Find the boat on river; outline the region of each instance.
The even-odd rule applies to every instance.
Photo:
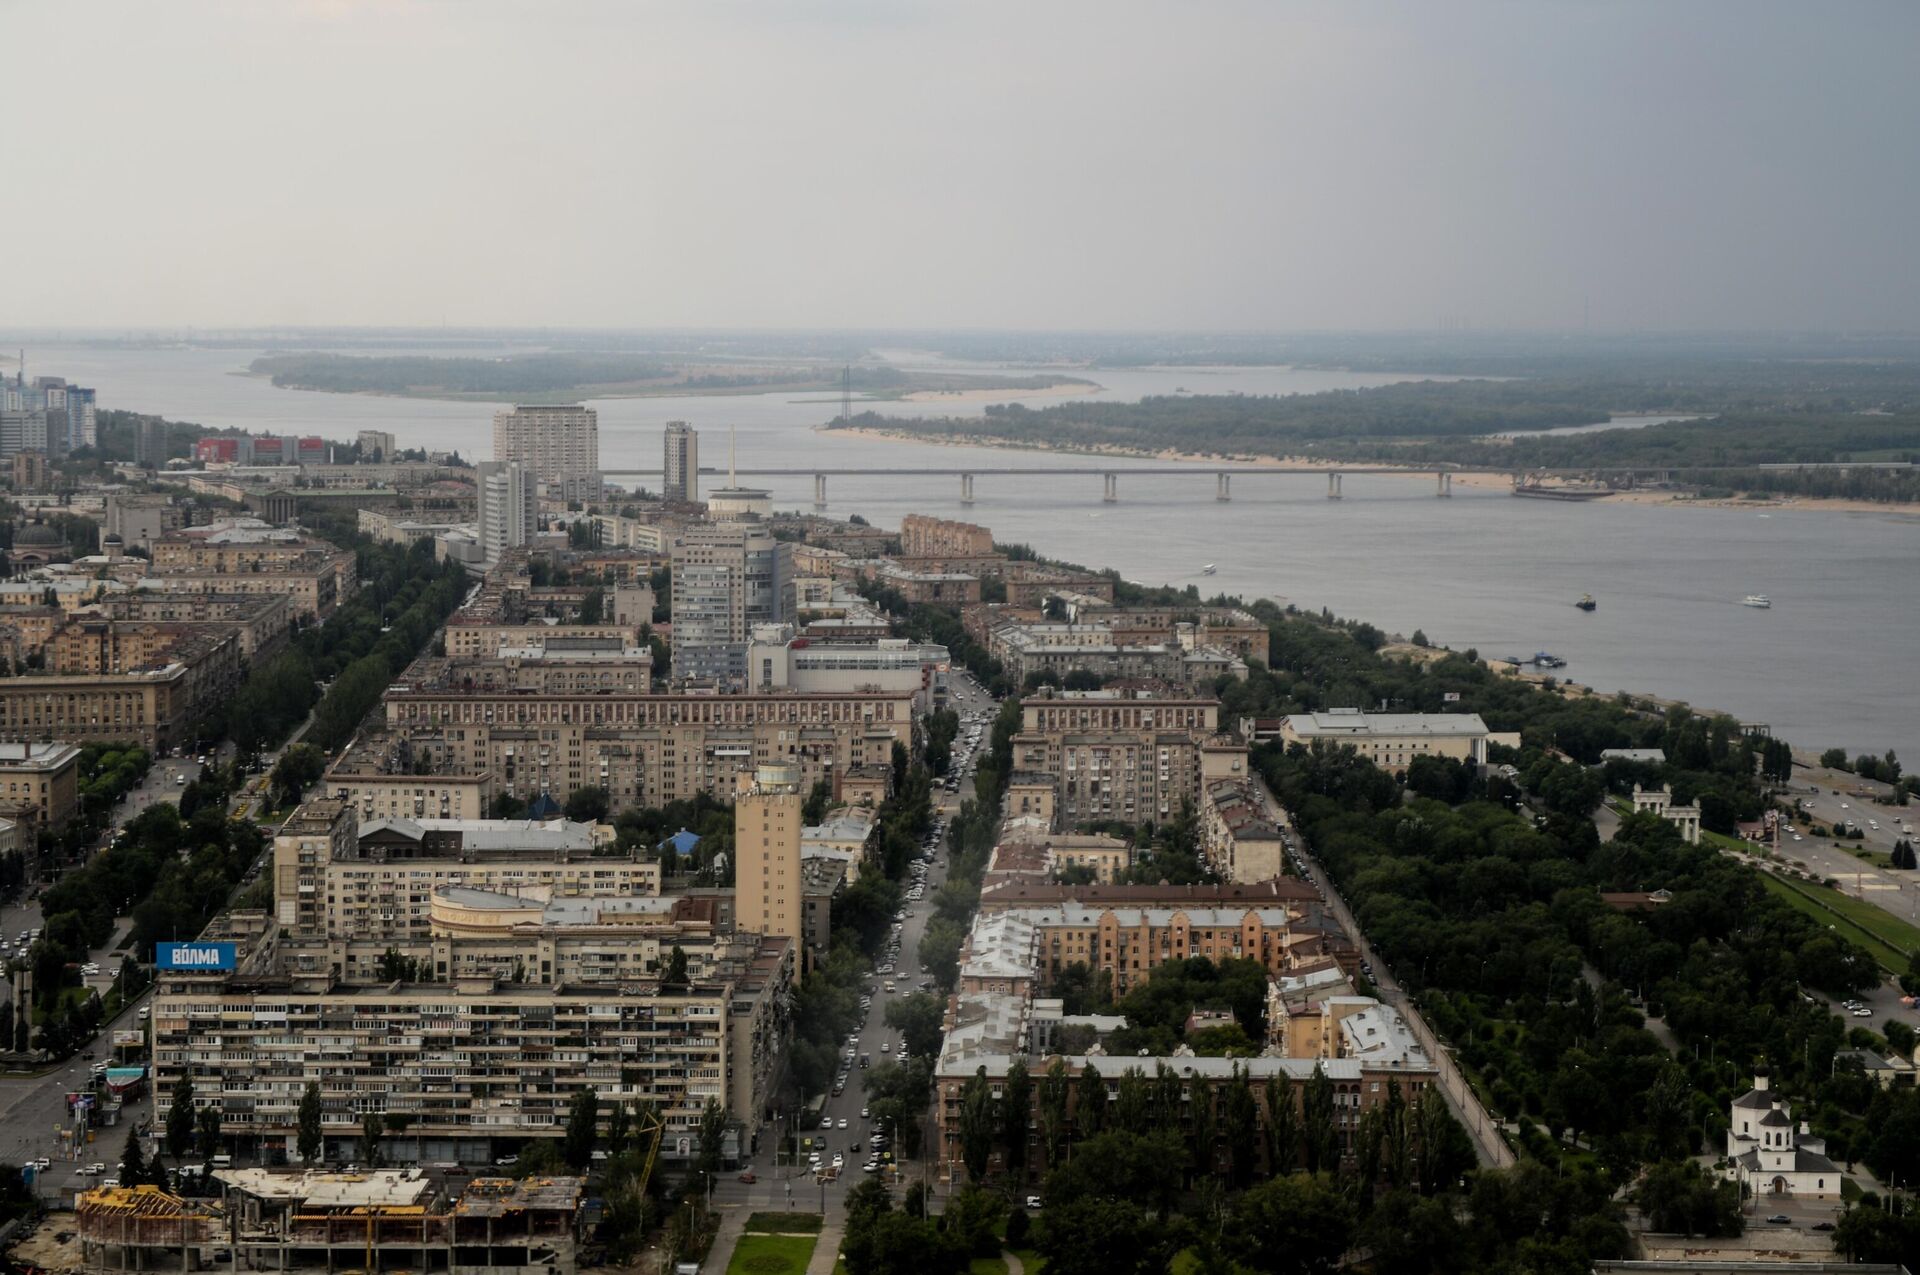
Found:
[[[1750,608],[1761,609],[1770,609],[1772,605],[1770,598],[1763,594],[1748,594],[1742,601],[1742,605]]]
[[[1590,593],[1582,595],[1584,596],[1574,604],[1577,608],[1587,612],[1591,612],[1597,609],[1597,602]]]

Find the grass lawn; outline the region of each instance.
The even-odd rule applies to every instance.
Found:
[[[1009,1250],[1023,1263],[1026,1275],[1038,1275],[1045,1270],[1046,1259],[1034,1249],[1022,1247]]]
[[[969,1275],[1007,1275],[1008,1268],[1006,1263],[1001,1257],[977,1257],[970,1260]]]
[[[746,1234],[741,1239],[727,1267],[727,1275],[804,1275],[817,1241],[814,1237],[758,1234]]]
[[[818,1234],[821,1229],[822,1219],[818,1213],[773,1212],[755,1212],[748,1217],[744,1228],[747,1233],[776,1234]]]
[[[1865,948],[1880,964],[1895,972],[1905,971],[1907,965],[1906,950],[1882,935],[1904,931],[1906,943],[1916,945],[1920,933],[1869,903],[1846,896],[1825,887],[1787,881],[1770,873],[1761,873],[1761,879],[1765,887],[1823,925],[1831,925],[1841,934]]]

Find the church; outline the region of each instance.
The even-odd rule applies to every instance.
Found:
[[[1731,1102],[1726,1154],[1732,1166],[1728,1173],[1756,1195],[1822,1197],[1839,1196],[1842,1172],[1825,1154],[1824,1140],[1812,1137],[1805,1122],[1795,1125],[1789,1105],[1769,1090],[1769,1077],[1763,1072],[1755,1075],[1754,1088]]]

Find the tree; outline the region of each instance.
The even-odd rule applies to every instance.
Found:
[[[1302,1138],[1306,1168],[1309,1174],[1338,1170],[1340,1158],[1339,1136],[1335,1123],[1335,1096],[1333,1083],[1317,1061],[1303,1093]]]
[[[597,786],[589,786],[574,790],[568,797],[564,809],[565,816],[568,820],[590,823],[600,822],[606,818],[609,808],[609,797],[607,789]]]
[[[169,1110],[165,1125],[165,1142],[168,1153],[176,1162],[182,1159],[191,1151],[195,1140],[196,1128],[194,1089],[190,1073],[183,1071],[172,1090]]]
[[[662,980],[665,985],[673,987],[685,987],[689,982],[688,959],[686,952],[680,945],[676,944],[671,949],[666,969]]]
[[[368,1109],[363,1116],[361,1138],[361,1154],[368,1167],[376,1167],[380,1164],[381,1145],[386,1129],[386,1124],[383,1114],[376,1110]]]
[[[940,1052],[945,1009],[944,1000],[929,993],[919,992],[888,1002],[885,1013],[886,1024],[901,1031],[903,1044],[910,1056],[932,1058]]]
[[[1714,1175],[1692,1160],[1676,1160],[1652,1166],[1632,1195],[1635,1203],[1647,1217],[1651,1229],[1660,1232],[1716,1237],[1739,1236],[1744,1228],[1738,1183]]]
[[[590,1164],[598,1133],[599,1099],[595,1090],[590,1087],[577,1091],[570,1103],[562,1143],[562,1159],[577,1172],[585,1170]]]
[[[122,1184],[130,1187],[139,1185],[147,1181],[148,1171],[137,1131],[130,1128],[125,1142],[119,1168],[119,1179]]]
[[[1083,1140],[1098,1134],[1106,1127],[1109,1099],[1103,1078],[1094,1063],[1088,1059],[1075,1083],[1076,1088],[1073,1119],[1075,1136]],[[1916,965],[1916,975],[1920,975],[1920,965]],[[1916,962],[1920,964],[1920,956],[1916,956]]]
[[[1010,1064],[1004,1084],[1001,1103],[1002,1135],[1007,1170],[1018,1181],[1023,1175],[1027,1158],[1033,1086],[1023,1058],[1017,1057]]]
[[[702,1112],[697,1134],[695,1167],[702,1176],[703,1191],[711,1189],[713,1176],[719,1168],[727,1119],[725,1110],[716,1099],[709,1097]]]
[[[963,1160],[970,1180],[977,1183],[985,1177],[997,1133],[989,1084],[986,1077],[985,1067],[981,1066],[964,1084],[960,1095],[959,1130]]]
[[[993,1257],[998,1255],[1001,1246],[997,1231],[1007,1214],[1007,1203],[1002,1196],[976,1186],[967,1186],[952,1195],[943,1212],[941,1224],[949,1239],[963,1252],[972,1257]]]
[[[1252,1270],[1280,1275],[1316,1275],[1334,1270],[1350,1244],[1354,1222],[1351,1204],[1323,1178],[1301,1173],[1269,1180],[1248,1190],[1235,1207],[1230,1235],[1236,1259]]]
[[[1824,768],[1845,771],[1851,768],[1845,748],[1829,748],[1820,755],[1820,765]]]
[[[211,1158],[219,1151],[222,1137],[222,1120],[219,1106],[212,1101],[200,1106],[197,1114],[196,1149],[202,1157]]]
[[[1052,1169],[1062,1158],[1069,1133],[1068,1120],[1069,1097],[1072,1083],[1064,1059],[1055,1056],[1038,1084],[1040,1133],[1047,1167]]]
[[[1265,1134],[1267,1172],[1271,1175],[1290,1174],[1297,1168],[1299,1160],[1299,1143],[1297,1114],[1290,1081],[1278,1074],[1269,1078],[1264,1087],[1266,1115]]]
[[[1134,1200],[1088,1197],[1057,1204],[1050,1202],[1042,1221],[1037,1248],[1046,1259],[1048,1275],[1163,1275],[1178,1246],[1166,1225],[1145,1215]]]
[[[317,1081],[308,1081],[297,1111],[297,1151],[303,1163],[310,1166],[322,1156],[324,1145],[322,1095]]]
[[[1236,1064],[1232,1077],[1223,1094],[1221,1118],[1227,1142],[1232,1184],[1237,1188],[1244,1188],[1252,1179],[1256,1170],[1259,1147],[1258,1108],[1247,1071]]]

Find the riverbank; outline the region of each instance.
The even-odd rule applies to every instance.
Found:
[[[1282,467],[1320,471],[1349,471],[1359,465],[1378,471],[1380,462],[1339,462],[1317,457],[1198,453],[1169,448],[1152,451],[1115,447],[1061,448],[1026,445],[990,435],[929,436],[910,431],[868,427],[836,428],[830,425],[815,426],[816,431],[873,441],[902,442],[1088,457],[1257,468]],[[1686,492],[1662,490],[1627,490],[1596,498],[1603,503],[1726,509],[1754,512],[1781,510],[1821,510],[1835,512],[1890,514],[1920,522],[1920,506],[1841,498],[1793,497],[1751,499],[1702,497]],[[1511,488],[1513,473],[1503,471],[1459,470],[1450,472],[1453,485],[1485,490]],[[1377,475],[1432,481],[1439,466],[1386,467],[1399,472]],[[993,397],[997,392],[983,391],[984,396]]]
[[[433,387],[403,389],[341,388],[275,382],[273,372],[242,369],[228,374],[267,382],[277,390],[337,396],[488,404],[563,405],[594,401],[631,399],[744,397],[798,394],[838,395],[841,387],[836,380],[771,381],[722,385],[702,385],[656,380],[582,384],[555,390],[527,391],[462,391]],[[1089,381],[1067,378],[1048,385],[992,384],[954,388],[936,386],[856,389],[854,402],[911,402],[948,403],[997,402],[1104,392],[1104,387]],[[789,400],[839,405],[839,397]]]

